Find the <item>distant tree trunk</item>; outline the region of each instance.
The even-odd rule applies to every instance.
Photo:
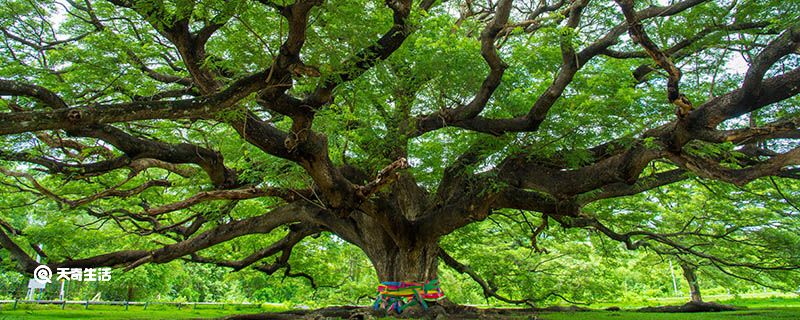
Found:
[[[129,284],[127,288],[127,292],[126,299],[128,301],[133,301],[134,299],[134,287]]]
[[[681,267],[683,271],[684,278],[686,279],[690,289],[690,296],[692,302],[703,302],[696,274],[697,267],[693,265],[686,263],[681,263]]]

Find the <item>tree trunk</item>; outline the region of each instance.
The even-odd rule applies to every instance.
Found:
[[[388,224],[397,228],[388,228],[386,224],[376,224],[368,219],[361,221],[369,227],[359,229],[358,243],[353,242],[363,250],[371,262],[377,275],[379,282],[412,282],[425,284],[437,278],[438,272],[438,259],[439,253],[438,238],[426,237],[417,232],[413,225],[402,225]],[[438,305],[443,301],[428,301],[425,305],[415,304],[404,306],[400,309],[404,316],[420,317],[426,314],[441,314],[445,312],[443,307]],[[392,308],[382,302],[378,308],[388,310]],[[389,312],[399,312],[396,309]],[[376,288],[380,283],[375,283]]]
[[[401,173],[394,177],[395,181],[381,191],[374,194],[367,203],[362,204],[359,211],[349,216],[346,220],[318,218],[322,224],[345,240],[359,247],[370,260],[375,270],[379,282],[410,282],[426,284],[438,278],[439,240],[442,233],[429,231],[430,222],[423,219],[436,210],[430,203],[431,196],[414,181],[413,177],[405,173]],[[424,303],[409,302],[409,304],[396,305],[397,301],[389,303],[395,299],[390,293],[382,297],[379,307],[408,316],[420,316],[424,314],[444,314],[443,300],[431,301]],[[367,183],[368,175],[364,173],[360,179],[359,173],[355,171],[347,174],[352,181],[357,181],[361,184]],[[376,290],[380,283],[374,283]]]
[[[362,249],[371,261],[381,282],[388,281],[426,282],[437,278],[438,260],[438,245],[439,237],[426,232],[421,231],[419,218],[429,211],[429,207],[425,190],[419,187],[410,175],[401,174],[391,186],[390,191],[379,195],[374,201],[373,205],[364,207],[369,209],[370,213],[355,218],[357,232],[354,232],[352,238],[356,241],[351,241]]]
[[[380,282],[391,281],[419,282],[423,283],[435,279],[438,273],[438,241],[433,241],[422,243],[418,242],[407,245],[399,245],[390,240],[376,243],[367,243],[363,249],[372,263]],[[415,235],[408,235],[412,237]]]
[[[127,301],[133,301],[134,299],[134,288],[133,286],[129,284],[127,289],[126,300]]]
[[[699,284],[697,280],[696,272],[697,268],[696,266],[685,263],[681,263],[681,267],[683,271],[684,277],[689,285],[690,291],[691,302],[701,303],[702,301]]]
[[[425,284],[437,278],[438,272],[438,256],[439,252],[438,241],[427,241],[420,239],[410,242],[400,241],[400,245],[390,239],[383,239],[387,241],[368,243],[362,247],[375,268],[379,282],[412,282]],[[446,299],[434,301],[427,301],[424,307],[421,303],[402,307],[401,311],[404,316],[417,317],[446,314],[444,307],[447,302]],[[417,235],[413,233],[403,233],[410,241]],[[380,304],[379,308],[389,310],[389,305]],[[377,233],[374,229],[371,233]],[[389,234],[383,234],[388,238]],[[389,312],[398,312],[394,310]]]

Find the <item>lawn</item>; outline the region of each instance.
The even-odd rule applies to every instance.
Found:
[[[229,306],[222,309],[217,306],[198,306],[196,309],[190,306],[179,309],[174,306],[165,306],[161,305],[151,306],[146,310],[141,306],[130,306],[127,311],[121,306],[97,306],[93,305],[87,310],[83,306],[69,305],[63,311],[59,305],[19,305],[15,311],[10,304],[5,304],[0,311],[0,320],[32,319],[200,319],[217,318],[233,314],[240,314],[284,311],[286,309],[269,306],[242,307],[236,306]]]
[[[625,312],[609,312],[605,311],[583,312],[566,312],[541,314],[540,318],[546,320],[643,320],[731,320],[735,319],[744,320],[794,319],[800,319],[800,308],[771,308],[767,309],[754,309],[742,311],[711,313],[688,313],[677,314],[655,313]]]
[[[577,312],[541,313],[540,318],[546,320],[632,320],[730,320],[736,319],[743,320],[790,319],[800,319],[800,299],[793,295],[785,295],[781,297],[762,295],[753,295],[746,298],[733,298],[725,296],[709,297],[711,301],[747,308],[745,310],[732,312],[700,313],[646,313],[627,311],[611,312],[605,311]],[[624,309],[633,309],[644,306],[673,305],[681,304],[683,300],[675,298],[651,300],[645,303],[637,303],[618,305]],[[603,304],[596,306],[590,306],[595,308],[611,306],[615,304]]]
[[[217,306],[198,306],[196,309],[190,306],[179,309],[173,306],[161,305],[150,306],[146,311],[142,306],[131,306],[127,311],[121,306],[90,306],[89,310],[77,305],[70,305],[64,310],[55,305],[19,305],[16,310],[12,310],[12,305],[4,304],[0,310],[0,320],[27,319],[199,319],[216,318],[232,314],[241,314],[283,311],[285,307],[269,305],[253,306],[226,306],[223,310]],[[540,313],[539,318],[545,320],[683,320],[734,320],[800,319],[800,297],[771,297],[724,299],[708,299],[747,308],[746,310],[731,312],[682,314],[648,313],[629,311],[647,304],[651,305],[678,304],[680,300],[651,300],[646,303],[618,304],[624,311],[559,312],[555,313]]]

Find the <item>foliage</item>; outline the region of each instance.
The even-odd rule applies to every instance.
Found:
[[[23,296],[25,277],[39,261],[56,266],[89,265],[117,267],[109,284],[73,284],[69,297],[125,300],[277,302],[312,306],[369,302],[379,281],[440,278],[449,297],[458,303],[487,304],[621,301],[673,296],[681,263],[696,266],[704,290],[736,294],[766,288],[789,292],[800,288],[800,178],[798,44],[800,1],[500,1],[496,3],[327,0],[267,1],[102,1],[0,0],[0,241],[0,298]],[[677,97],[678,90],[692,104],[685,115]],[[444,264],[441,251],[457,262]]]

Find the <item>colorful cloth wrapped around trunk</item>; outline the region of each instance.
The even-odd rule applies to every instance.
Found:
[[[433,279],[424,284],[415,282],[383,282],[378,287],[378,294],[373,307],[375,310],[384,309],[389,312],[394,311],[400,314],[405,309],[419,303],[426,311],[428,307],[426,300],[431,301],[439,300],[445,297],[439,285],[438,279]]]

